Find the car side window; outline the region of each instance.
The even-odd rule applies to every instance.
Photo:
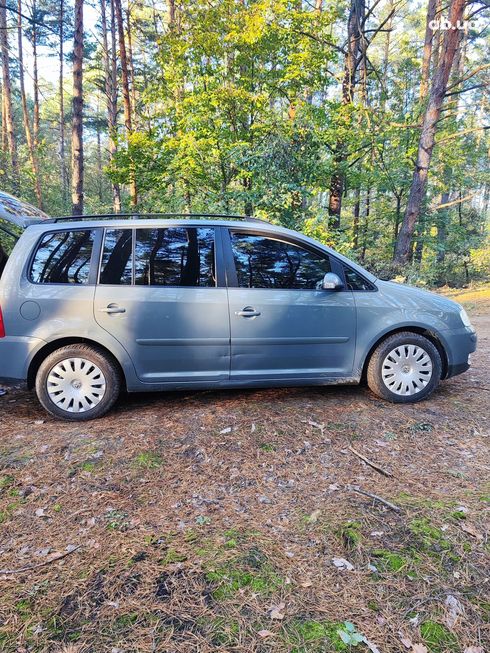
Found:
[[[184,227],[171,227],[169,228],[137,229],[135,245],[135,284],[157,286],[212,287],[216,286],[215,266],[214,229],[208,228]]]
[[[111,285],[131,285],[132,281],[132,229],[107,229],[105,233],[104,244],[102,256],[99,283]]]
[[[89,230],[81,230],[79,231],[64,231],[44,234],[38,246],[31,265],[30,274],[30,279],[35,283],[88,284],[93,243],[93,232]]]
[[[256,288],[299,289],[321,289],[323,279],[326,273],[331,271],[330,260],[328,256],[304,248],[295,244],[263,236],[243,233],[231,232],[231,241],[239,287]]]
[[[369,282],[365,279],[358,273],[352,269],[344,265],[344,270],[347,286],[349,290],[359,291],[357,290],[366,291],[370,291],[374,290],[374,286]]]

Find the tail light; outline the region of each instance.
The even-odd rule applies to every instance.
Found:
[[[1,338],[5,337],[6,333],[5,332],[5,327],[4,323],[3,318],[1,307],[0,308],[0,338]]]

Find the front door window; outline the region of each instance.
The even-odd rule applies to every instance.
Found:
[[[331,271],[329,258],[318,253],[303,248],[295,244],[262,236],[242,233],[231,233],[231,240],[239,286],[246,288],[303,289],[321,289],[323,278],[326,273]]]

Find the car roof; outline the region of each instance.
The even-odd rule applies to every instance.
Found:
[[[85,229],[107,227],[118,229],[127,228],[153,228],[173,226],[200,226],[237,228],[262,232],[279,237],[287,236],[295,240],[300,240],[316,248],[320,247],[342,261],[361,274],[372,283],[378,278],[356,263],[338,252],[299,232],[260,219],[247,216],[231,216],[218,214],[161,214],[161,218],[149,217],[159,214],[151,214],[147,217],[141,214],[128,214],[128,218],[124,219],[117,215],[106,215],[99,216],[75,216],[56,218],[49,221],[50,229]],[[44,221],[43,224],[33,224],[32,229],[45,231],[48,224]]]

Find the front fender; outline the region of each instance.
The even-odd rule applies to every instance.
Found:
[[[450,356],[450,349],[446,335],[448,328],[445,311],[436,303],[433,307],[419,306],[414,302],[387,302],[386,296],[381,293],[355,293],[358,325],[354,363],[354,374],[361,374],[367,358],[377,343],[392,333],[405,330],[424,331],[428,332],[440,342],[449,362]]]

